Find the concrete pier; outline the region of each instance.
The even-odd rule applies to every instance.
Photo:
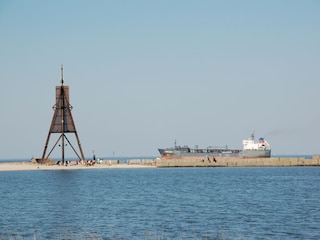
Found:
[[[311,158],[313,159],[301,158],[287,158],[283,157],[279,158],[217,158],[213,159],[211,156],[209,159],[204,157],[195,157],[173,158],[159,158],[155,160],[154,165],[158,167],[274,167],[297,166],[320,166],[320,155],[316,155]]]

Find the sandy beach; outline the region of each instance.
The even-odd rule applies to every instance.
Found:
[[[118,164],[96,164],[92,166],[87,166],[85,165],[72,163],[67,166],[60,165],[54,164],[55,165],[49,164],[41,164],[30,162],[3,162],[5,163],[0,163],[0,171],[18,171],[39,170],[77,170],[84,169],[82,170],[89,169],[100,169],[129,168],[155,168],[156,166],[147,165],[133,164],[120,163]]]

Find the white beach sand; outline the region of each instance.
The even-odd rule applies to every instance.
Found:
[[[104,169],[125,168],[155,168],[156,166],[145,165],[135,164],[125,164],[127,163],[114,164],[108,165],[110,164],[96,164],[93,166],[88,166],[80,164],[76,164],[72,163],[67,166],[60,165],[54,164],[56,165],[44,164],[39,164],[31,162],[3,162],[5,163],[0,163],[0,172],[3,171],[17,171],[38,170],[64,170],[95,169]]]

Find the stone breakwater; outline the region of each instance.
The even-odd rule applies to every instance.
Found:
[[[312,156],[312,159],[302,158],[289,158],[284,157],[278,158],[220,158],[218,157],[214,159],[212,158],[199,157],[169,158],[159,158],[154,161],[154,165],[158,167],[276,167],[299,166],[320,166],[320,155]]]

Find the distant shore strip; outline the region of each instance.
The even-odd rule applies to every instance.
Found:
[[[134,159],[130,160],[126,163],[122,163],[117,160],[103,160],[93,165],[82,164],[77,161],[69,161],[68,164],[56,164],[59,162],[55,162],[42,164],[35,161],[25,162],[6,162],[0,163],[0,171],[11,171],[44,170],[69,170],[92,169],[103,169],[126,168],[161,168],[184,167],[291,167],[298,166],[302,167],[311,166],[320,166],[320,156],[315,154],[311,159],[303,158],[292,158],[288,157],[274,158],[249,158],[245,159],[241,158],[223,158],[215,157],[215,162],[209,158],[194,157],[186,158],[167,158],[145,159]]]

